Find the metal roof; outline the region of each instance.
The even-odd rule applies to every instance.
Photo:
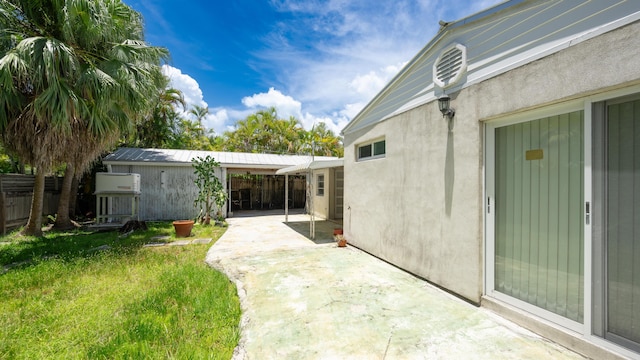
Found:
[[[221,167],[232,168],[279,169],[302,164],[307,164],[313,160],[335,160],[339,159],[335,157],[316,156],[286,155],[251,153],[229,152],[201,151],[192,150],[160,149],[120,148],[103,158],[104,165],[156,165],[191,166],[192,160],[198,157],[205,157],[209,155],[219,162]]]
[[[276,172],[277,175],[292,174],[299,173],[307,170],[311,170],[331,168],[340,167],[344,166],[344,159],[340,158],[341,159],[329,160],[317,160],[281,169]]]

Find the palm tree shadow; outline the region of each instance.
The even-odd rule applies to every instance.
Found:
[[[144,232],[134,233],[126,237],[120,237],[120,233],[116,230],[106,232],[100,231],[72,230],[74,231],[61,232],[51,231],[46,233],[41,237],[22,237],[16,234],[10,235],[11,242],[3,242],[0,246],[0,264],[3,268],[0,273],[13,269],[31,266],[41,261],[54,258],[66,261],[72,261],[82,258],[90,258],[101,252],[110,251],[125,253],[141,248],[148,241],[149,236],[153,236],[153,232]]]

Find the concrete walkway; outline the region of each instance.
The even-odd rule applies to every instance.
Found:
[[[484,309],[472,306],[388,264],[352,247],[338,248],[334,243],[316,244],[285,224],[283,215],[249,218],[230,218],[228,231],[209,250],[206,261],[211,266],[223,272],[237,285],[243,311],[240,342],[233,359],[547,359],[578,359],[582,357],[501,318]],[[291,222],[301,223],[309,220],[307,216],[296,215],[289,218]]]

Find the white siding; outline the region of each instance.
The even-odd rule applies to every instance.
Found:
[[[140,207],[140,220],[168,220],[193,219],[199,214],[193,203],[199,191],[194,183],[195,177],[193,168],[182,166],[157,166],[135,165],[112,165],[112,171],[118,173],[140,173],[141,188]],[[217,177],[222,177],[222,168],[217,168],[216,173]],[[166,185],[162,186],[161,179],[166,179]],[[222,183],[226,185],[226,179]]]
[[[442,90],[433,84],[433,64],[443,49],[455,42],[466,46],[468,69],[459,84],[447,89],[446,93],[451,94],[528,63],[575,45],[600,34],[626,25],[640,18],[640,1],[628,1],[622,0],[606,1],[555,0],[551,1],[527,1],[492,15],[473,19],[464,19],[450,25],[433,39],[354,119],[343,131],[348,133],[386,119],[431,101],[442,94]],[[549,72],[540,76],[554,76]]]

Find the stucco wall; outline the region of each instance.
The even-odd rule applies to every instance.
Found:
[[[481,294],[480,276],[481,260],[480,254],[481,222],[478,195],[481,191],[480,162],[480,124],[469,116],[456,117],[452,131],[435,104],[427,104],[369,129],[345,136],[345,203],[344,226],[349,242],[407,270],[454,291],[474,301],[478,301]],[[356,145],[382,136],[386,139],[386,158],[356,162]]]
[[[362,130],[345,134],[345,208],[344,229],[349,242],[398,266],[438,284],[475,302],[479,302],[482,293],[483,255],[483,121],[635,84],[640,83],[640,59],[637,55],[640,47],[640,23],[635,24],[604,34],[451,95],[456,114],[450,132],[434,101]],[[359,144],[382,136],[386,137],[386,158],[356,162],[355,149]]]

